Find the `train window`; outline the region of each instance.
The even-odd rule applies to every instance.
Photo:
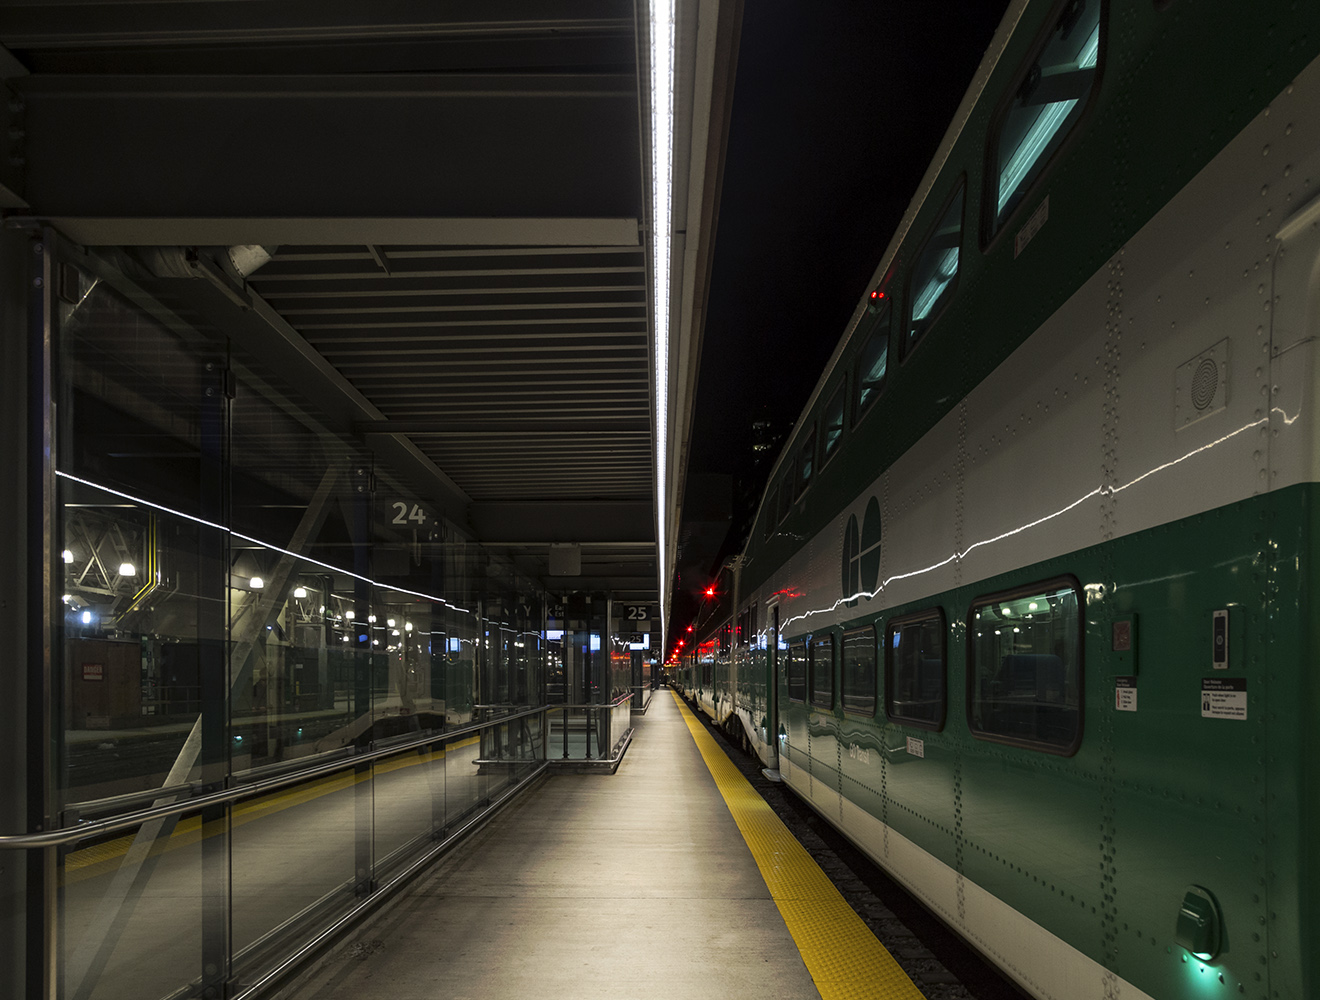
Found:
[[[814,707],[833,710],[834,704],[834,647],[833,636],[822,636],[813,639],[810,648],[810,659],[811,703]]]
[[[879,396],[882,389],[887,369],[887,361],[892,311],[887,298],[880,307],[879,317],[873,324],[859,355],[855,377],[854,423],[860,418]]]
[[[822,453],[822,464],[828,460],[841,444],[844,428],[844,416],[845,400],[844,387],[840,386],[831,398],[825,412],[823,429],[824,433]]]
[[[807,689],[806,650],[804,641],[788,645],[786,658],[788,695],[791,701],[805,702]]]
[[[903,355],[907,355],[927,332],[952,296],[959,268],[965,184],[960,183],[957,190],[945,208],[937,224],[927,237],[915,259],[909,285],[910,320],[906,337],[903,342]]]
[[[1073,754],[1081,741],[1082,686],[1080,588],[1075,579],[1067,578],[1015,591],[978,598],[972,605],[969,623],[968,720],[973,733],[982,738],[1028,746],[1060,754]]]
[[[991,217],[990,236],[999,231],[1082,114],[1093,89],[1100,60],[1102,0],[1068,0],[1021,75],[1013,97],[993,129],[989,146],[993,151],[992,169],[987,173],[987,183],[995,186],[985,199]]]
[[[803,445],[799,454],[796,485],[794,499],[801,498],[810,483],[814,470],[816,438],[816,425],[813,423],[805,438]]]
[[[874,715],[877,701],[876,632],[872,625],[843,632],[842,640],[842,703],[845,711],[870,716]]]
[[[886,632],[885,656],[886,676],[886,714],[890,720],[933,730],[942,729],[946,711],[946,621],[942,609],[937,608],[893,619],[889,622]]]

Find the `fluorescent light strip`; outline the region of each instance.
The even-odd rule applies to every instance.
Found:
[[[656,475],[658,574],[662,629],[667,613],[666,547],[667,485],[667,450],[669,315],[672,192],[674,9],[672,0],[651,0],[651,15],[652,205],[652,223],[654,282]]]

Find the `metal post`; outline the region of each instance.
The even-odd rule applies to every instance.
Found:
[[[51,230],[44,230],[33,236],[29,252],[27,442],[27,657],[29,685],[27,696],[29,749],[27,753],[28,831],[45,831],[57,825],[58,800],[55,784],[59,750],[53,722],[54,706],[62,703],[59,680],[53,668],[53,619],[55,547],[55,437],[53,408],[54,374]],[[57,884],[58,852],[54,848],[28,854],[28,996],[55,998],[59,992],[60,950]]]
[[[0,635],[7,637],[6,652],[12,664],[27,664],[30,668],[0,671],[0,701],[4,714],[0,729],[0,759],[17,763],[46,754],[46,744],[35,736],[29,741],[29,696],[39,693],[40,635],[29,636],[28,599],[33,576],[29,564],[29,464],[16,460],[0,480],[0,520],[11,528],[0,545],[0,578],[8,582],[0,599]],[[40,351],[41,340],[23,333],[29,329],[25,306],[29,298],[28,283],[34,275],[28,259],[35,257],[28,233],[0,230],[0,372],[5,373],[4,391],[0,391],[0,447],[6,455],[30,455],[28,352],[34,343]],[[0,995],[46,997],[48,992],[42,989],[43,921],[40,890],[29,902],[24,856],[18,854],[0,867]],[[10,834],[29,833],[29,768],[14,766],[0,769],[0,832]],[[30,916],[37,921],[29,927]]]
[[[361,466],[355,475],[354,522],[355,619],[358,641],[350,644],[359,651],[355,664],[355,712],[359,719],[366,713],[374,714],[373,693],[374,658],[370,617],[372,607],[370,586],[365,582],[371,573],[372,509],[372,471]],[[368,761],[355,767],[354,804],[355,828],[355,891],[358,896],[366,896],[373,886],[373,799],[372,764]]]
[[[200,683],[200,774],[203,794],[222,790],[231,770],[229,733],[233,690],[230,680],[230,665],[232,612],[229,606],[228,568],[231,562],[227,536],[211,529],[198,528],[199,587],[197,627]],[[200,818],[207,835],[201,840],[202,922],[201,980],[203,997],[218,997],[231,973],[230,878],[230,808],[215,805],[203,810]],[[208,393],[199,402],[202,420],[199,496],[201,516],[216,524],[230,524],[230,429],[229,380],[226,366],[214,365]]]

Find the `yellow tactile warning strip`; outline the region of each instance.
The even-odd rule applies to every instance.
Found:
[[[737,769],[675,692],[674,696],[685,721],[729,809],[752,854],[823,1000],[922,1000],[923,995],[839,893],[812,858]]]

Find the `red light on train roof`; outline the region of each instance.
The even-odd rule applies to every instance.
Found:
[[[878,289],[872,291],[870,297],[873,302],[885,298],[885,292]]]
[[[706,588],[705,592],[705,596],[710,597],[715,596],[716,591],[713,585]]]

